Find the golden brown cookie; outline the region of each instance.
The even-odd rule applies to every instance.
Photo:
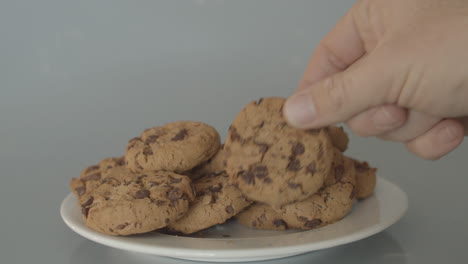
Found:
[[[193,180],[194,180],[209,174],[225,171],[225,154],[222,147],[211,159],[207,161],[187,172],[183,173],[183,174],[188,176]]]
[[[194,193],[188,177],[170,172],[161,172],[141,174],[132,174],[133,180],[125,180],[117,185],[106,183],[102,184],[98,187],[82,196],[80,200],[84,222],[89,227],[94,230],[105,234],[114,235],[127,235],[143,233],[164,227],[182,217],[188,210],[190,201],[194,200]]]
[[[236,216],[237,221],[243,225],[253,228],[261,229],[278,230],[284,230],[288,228],[286,223],[283,219],[282,214],[275,211],[268,205],[260,203],[255,203],[237,215]]]
[[[134,172],[159,171],[172,171],[178,173],[183,173],[210,159],[220,148],[220,140],[219,135],[214,128],[202,122],[180,121],[167,124],[163,126],[146,129],[140,136],[129,141],[125,157],[127,164],[127,168]]]
[[[305,199],[322,187],[325,177],[329,174],[334,150],[331,140],[326,129],[310,130],[301,130],[289,126],[283,116],[282,109],[285,99],[281,98],[266,98],[249,104],[237,115],[230,128],[225,144],[224,150],[226,154],[226,169],[232,180],[249,199],[268,204],[277,209],[283,205]]]
[[[303,201],[297,203],[285,205],[282,209],[282,215],[284,220],[290,228],[313,229],[336,222],[348,214],[352,208],[356,197],[355,190],[355,183],[356,185],[354,162],[349,158],[343,156],[339,150],[336,150],[332,171],[326,181],[324,188]]]
[[[224,222],[241,211],[253,202],[247,200],[245,196],[240,192],[238,188],[229,182],[229,178],[225,172],[221,172],[211,173],[200,178],[193,183],[196,193],[196,198],[191,204],[187,214],[177,221],[169,224],[168,227],[171,231],[176,231],[185,234],[190,234]]]
[[[124,168],[125,164],[124,157],[117,158],[109,158],[102,160],[99,164],[90,166],[83,171],[78,178],[72,178],[69,186],[72,192],[79,198],[89,191],[93,190],[99,186],[104,178],[106,178],[107,172],[111,169],[118,167]]]
[[[363,199],[368,197],[372,195],[375,189],[376,185],[376,180],[377,182],[376,175],[377,169],[370,167],[368,163],[364,161],[363,162],[355,160],[354,161],[356,172],[356,195],[358,199]]]
[[[329,128],[329,132],[333,145],[337,148],[342,152],[346,151],[348,147],[349,139],[349,138],[346,132],[344,131],[343,127],[330,126]]]

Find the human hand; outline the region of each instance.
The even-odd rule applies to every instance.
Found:
[[[359,0],[318,45],[308,65],[298,89],[288,100],[284,108],[284,114],[291,125],[302,128],[315,128],[345,121],[352,131],[361,136],[376,136],[380,138],[404,143],[410,151],[426,159],[438,159],[456,148],[462,141],[468,129],[468,1],[458,0]]]

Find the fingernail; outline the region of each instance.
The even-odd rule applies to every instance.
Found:
[[[447,144],[460,139],[458,138],[463,137],[463,131],[459,129],[455,126],[448,125],[446,126],[445,126],[438,131],[437,135],[439,142],[443,144]]]
[[[372,120],[376,128],[380,130],[387,130],[395,128],[399,125],[401,121],[400,117],[396,115],[391,113],[386,107],[380,107],[382,108],[378,108],[372,116]]]
[[[304,93],[293,94],[286,102],[284,108],[284,113],[286,118],[291,125],[297,127],[301,128],[305,128],[313,122],[315,118],[316,113],[315,108],[312,101],[310,95],[309,97],[308,93]]]

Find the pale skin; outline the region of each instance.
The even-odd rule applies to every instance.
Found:
[[[432,160],[440,158],[458,147],[468,133],[468,0],[359,0],[323,39],[316,48],[296,92],[288,99],[284,108],[285,117],[291,125],[301,128],[316,128],[338,123],[345,122],[354,133],[361,136],[373,136],[405,144],[410,151],[423,158]]]

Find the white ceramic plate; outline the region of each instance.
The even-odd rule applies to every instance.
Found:
[[[265,260],[290,256],[349,243],[365,238],[382,231],[400,219],[408,207],[407,196],[399,187],[379,177],[374,195],[362,201],[357,202],[350,214],[337,223],[314,230],[306,231],[295,230],[277,231],[256,230],[240,225],[234,219],[228,222],[203,231],[203,238],[175,236],[155,233],[123,237],[109,236],[98,233],[86,227],[82,220],[80,211],[75,197],[70,193],[63,201],[61,207],[61,215],[66,224],[74,231],[84,237],[101,244],[124,250],[154,255],[202,261],[221,262],[237,262]]]

